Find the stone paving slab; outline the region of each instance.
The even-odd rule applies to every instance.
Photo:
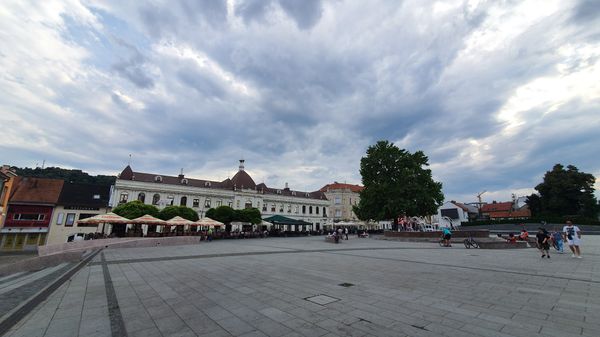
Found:
[[[322,237],[217,241],[185,246],[121,249],[107,249],[60,288],[9,332],[9,336],[277,336],[598,336],[600,312],[600,237],[586,237],[583,259],[572,259],[569,254],[553,254],[551,259],[541,259],[536,250],[468,250],[463,247],[441,248],[437,244],[400,242],[353,238],[338,245],[327,244]],[[307,298],[325,296],[340,300],[313,303]],[[124,331],[115,330],[115,315],[124,322]],[[112,297],[118,305],[110,304]]]

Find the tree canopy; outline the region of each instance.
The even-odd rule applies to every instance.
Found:
[[[77,183],[82,183],[102,185],[111,185],[115,183],[116,177],[103,175],[92,176],[82,170],[72,169],[66,169],[58,167],[34,168],[27,168],[11,167],[14,169],[18,176],[44,178],[57,179],[61,179],[68,182]]]
[[[142,201],[135,200],[118,206],[112,210],[112,212],[119,215],[129,219],[133,219],[147,214],[158,218],[159,212],[158,208],[152,205],[148,205],[141,202]]]
[[[437,213],[437,209],[443,202],[442,184],[433,180],[431,170],[424,168],[428,166],[428,159],[422,151],[418,151],[413,154],[387,141],[380,141],[367,149],[366,156],[361,159],[360,168],[364,189],[360,193],[360,202],[354,209],[355,214],[362,220],[372,220],[376,221],[394,219],[400,215],[424,216]]]
[[[560,164],[556,164],[551,171],[547,171],[544,176],[542,183],[538,184],[534,189],[538,192],[529,196],[527,202],[534,216],[582,216],[588,218],[596,218],[599,210],[598,203],[595,197],[594,192],[595,177],[592,174],[581,172],[574,165],[568,165],[565,170],[564,166]]]
[[[228,224],[234,221],[247,222],[255,224],[258,224],[262,222],[262,217],[260,211],[256,208],[251,208],[236,210],[228,206],[218,206],[220,207],[210,209],[206,212],[206,216],[212,219]]]
[[[159,212],[159,218],[164,220],[168,220],[176,216],[179,216],[185,219],[192,221],[197,221],[199,218],[197,212],[193,209],[188,207],[182,206],[167,206]]]

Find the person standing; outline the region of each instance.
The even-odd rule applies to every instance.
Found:
[[[578,226],[574,226],[571,221],[567,221],[565,226],[563,228],[563,236],[565,240],[568,244],[570,249],[572,252],[572,258],[582,258],[580,249],[581,239],[581,232]]]
[[[348,236],[349,232],[347,227],[344,228],[345,240],[348,240]]]
[[[549,233],[543,228],[541,227],[540,226],[536,235],[537,242],[538,248],[542,254],[541,258],[547,257],[549,260],[550,256],[549,254],[550,242],[549,244],[550,237]]]
[[[562,233],[561,233],[558,231],[554,231],[552,235],[552,238],[555,243],[557,251],[562,254],[563,252],[564,254],[563,242]]]

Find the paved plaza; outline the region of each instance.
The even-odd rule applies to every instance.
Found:
[[[105,249],[8,332],[5,336],[144,336],[409,336],[600,336],[600,237],[585,237],[584,259],[572,259],[569,254],[553,254],[551,259],[541,259],[535,249],[485,250],[466,249],[458,243],[451,248],[442,248],[435,244],[352,238],[338,245],[324,242],[323,237],[254,239],[205,242],[195,245],[149,248]]]

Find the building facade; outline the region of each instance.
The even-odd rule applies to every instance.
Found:
[[[1,230],[0,245],[0,249],[5,250],[36,250],[38,245],[45,245],[54,208],[58,201],[63,185],[63,180],[21,177],[16,177],[9,195],[8,205],[6,219],[3,227]]]
[[[256,184],[249,174],[245,171],[244,160],[240,160],[239,170],[232,178],[221,181],[217,181],[189,178],[181,174],[177,176],[170,176],[139,172],[134,172],[129,165],[121,172],[112,188],[109,206],[114,207],[126,202],[136,200],[156,206],[160,209],[170,205],[185,206],[192,208],[198,213],[199,217],[204,217],[208,209],[223,206],[229,206],[235,209],[256,208],[260,210],[263,218],[278,214],[291,218],[308,222],[312,224],[312,228],[301,228],[297,230],[318,230],[323,228],[328,220],[328,209],[329,203],[324,193],[320,191],[310,192],[292,190],[287,186],[283,188],[272,188],[263,183]]]
[[[109,211],[108,205],[110,194],[110,186],[75,183],[69,183],[65,182],[56,205],[53,211],[50,223],[47,244],[58,244],[76,240],[77,235],[82,238],[87,234],[94,233],[100,233],[104,230],[102,225],[88,224],[79,224],[77,220],[82,220],[96,215],[108,213]]]
[[[17,174],[7,165],[3,165],[0,169],[0,229],[3,226],[6,218],[6,212],[8,207],[8,203],[10,192],[12,188],[13,183]]]
[[[334,182],[334,183],[326,185],[319,190],[324,193],[329,201],[329,205],[328,205],[330,217],[334,223],[342,221],[347,222],[358,222],[359,220],[353,210],[353,206],[358,205],[360,198],[359,193],[363,190],[363,186],[342,183]]]

